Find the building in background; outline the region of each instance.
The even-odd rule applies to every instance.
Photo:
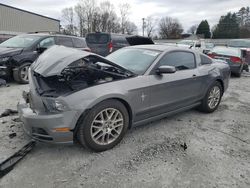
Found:
[[[23,33],[41,31],[48,31],[59,32],[60,28],[60,20],[55,19],[24,10],[13,7],[3,4],[0,3],[0,42],[12,36]]]

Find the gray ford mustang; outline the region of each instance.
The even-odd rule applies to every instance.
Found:
[[[196,107],[202,111],[210,113],[217,109],[223,94],[228,87],[230,75],[230,68],[226,63],[217,62],[202,54],[191,50],[159,45],[143,45],[123,48],[104,58],[95,54],[59,46],[52,47],[43,53],[32,65],[29,72],[30,91],[23,94],[24,100],[18,104],[20,117],[24,124],[24,131],[37,140],[56,143],[72,143],[77,140],[85,147],[95,151],[103,151],[112,148],[120,142],[128,129],[134,126],[156,120],[181,111]]]

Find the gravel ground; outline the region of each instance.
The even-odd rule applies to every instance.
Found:
[[[26,188],[33,187],[122,187],[199,187],[250,187],[250,74],[245,73],[241,78],[232,78],[228,89],[217,111],[211,114],[205,114],[192,110],[142,126],[134,128],[128,132],[121,143],[111,150],[100,153],[92,153],[77,145],[50,145],[40,143],[10,172],[0,180],[0,187],[22,187]],[[14,121],[17,116],[11,116],[0,119],[0,162],[16,151],[23,145],[28,142],[28,138],[24,134],[21,127],[22,123]],[[15,108],[17,102],[21,96],[21,90],[29,87],[12,84],[9,88],[0,87],[0,112],[7,108]],[[11,139],[7,136],[12,132],[16,132],[17,136]],[[188,145],[186,150],[181,146],[185,143]]]

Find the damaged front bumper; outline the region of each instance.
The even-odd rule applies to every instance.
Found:
[[[20,119],[23,122],[24,126],[24,131],[30,136],[34,139],[39,141],[55,143],[73,143],[73,131],[71,130],[70,129],[72,121],[75,117],[75,113],[74,111],[70,111],[54,114],[39,114],[32,110],[27,103],[23,100],[18,103],[18,104],[17,108],[19,113]]]
[[[10,72],[8,68],[9,67],[3,66],[0,65],[0,77],[7,77],[11,74],[8,72]]]

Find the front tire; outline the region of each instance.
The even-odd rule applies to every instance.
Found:
[[[31,64],[29,63],[25,63],[15,69],[13,72],[13,76],[14,80],[20,84],[27,84],[29,83],[28,76],[28,71]]]
[[[201,105],[199,106],[199,110],[203,112],[210,113],[215,111],[218,107],[220,103],[222,95],[223,95],[223,90],[222,86],[220,82],[216,81],[208,90],[205,96],[202,101]]]
[[[79,128],[77,132],[77,137],[80,144],[89,149],[98,152],[104,151],[112,148],[120,142],[124,136],[127,130],[129,123],[129,118],[128,111],[122,103],[117,100],[110,99],[102,102],[97,105],[91,109],[85,117],[79,123]]]

